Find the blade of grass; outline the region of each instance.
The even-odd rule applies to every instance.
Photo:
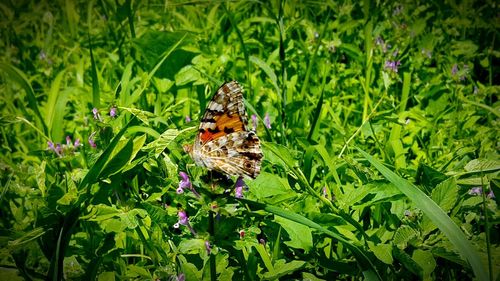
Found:
[[[360,153],[388,180],[396,186],[403,193],[416,204],[419,209],[432,220],[432,221],[446,236],[462,256],[466,258],[471,266],[476,276],[480,280],[488,280],[485,268],[482,264],[480,256],[467,239],[465,235],[462,231],[440,207],[429,197],[414,185],[399,176],[386,167],[380,162],[370,155],[362,150],[357,148]]]
[[[91,41],[90,34],[88,34],[89,48],[90,52],[91,66],[92,89],[92,103],[94,107],[99,108],[100,106],[100,89],[97,72],[97,68],[93,54],[92,42]]]
[[[13,66],[9,64],[0,63],[0,72],[6,73],[8,77],[21,86],[25,90],[28,102],[29,107],[32,109],[36,116],[39,120],[41,124],[43,129],[44,135],[48,136],[48,128],[41,114],[39,109],[37,100],[33,89],[30,84],[28,80],[22,71]]]

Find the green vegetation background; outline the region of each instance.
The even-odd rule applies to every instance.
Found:
[[[0,124],[0,279],[16,280],[243,280],[499,280],[499,125],[499,4],[495,1],[280,1],[26,1],[0,2]],[[242,199],[234,196],[234,179],[219,178],[196,166],[181,147],[193,140],[202,111],[218,86],[232,79],[243,84],[248,113],[255,116],[256,130],[263,144],[264,160],[260,177],[247,183]]]

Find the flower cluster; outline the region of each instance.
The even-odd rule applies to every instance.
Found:
[[[179,210],[178,213],[178,218],[179,218],[178,222],[174,224],[173,228],[179,228],[181,224],[182,225],[186,226],[190,230],[193,235],[196,235],[196,233],[190,224],[189,219],[186,212],[183,210]]]
[[[72,141],[70,136],[66,136],[66,144],[62,144],[58,143],[55,144],[51,141],[47,141],[48,149],[52,151],[57,155],[62,158],[65,154],[70,153],[74,153],[74,152],[81,144],[79,139],[76,139],[74,143]]]
[[[194,189],[187,173],[181,171],[179,174],[180,178],[181,176],[181,181],[179,182],[179,186],[176,191],[178,195],[184,193],[184,190],[187,189],[191,191],[195,194],[195,196],[199,198],[200,196],[200,194]]]

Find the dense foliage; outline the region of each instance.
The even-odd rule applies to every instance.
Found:
[[[499,7],[497,1],[362,1],[129,1],[24,1],[0,2],[0,85],[1,89],[0,166],[0,279],[109,280],[121,279],[154,280],[360,280],[499,280],[499,125]],[[240,183],[196,166],[182,148],[194,139],[200,117],[218,85],[236,79],[244,86],[247,109],[263,145],[264,160],[260,177]]]

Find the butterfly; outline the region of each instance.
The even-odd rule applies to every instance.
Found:
[[[217,91],[209,103],[204,113],[199,126],[199,130],[195,139],[194,144],[184,146],[185,151],[189,153],[191,157],[198,166],[204,167],[210,170],[214,170],[230,176],[235,176],[255,179],[259,175],[263,155],[262,152],[259,138],[254,131],[249,129],[248,122],[248,118],[243,101],[243,89],[237,81],[231,81],[223,84]]]

